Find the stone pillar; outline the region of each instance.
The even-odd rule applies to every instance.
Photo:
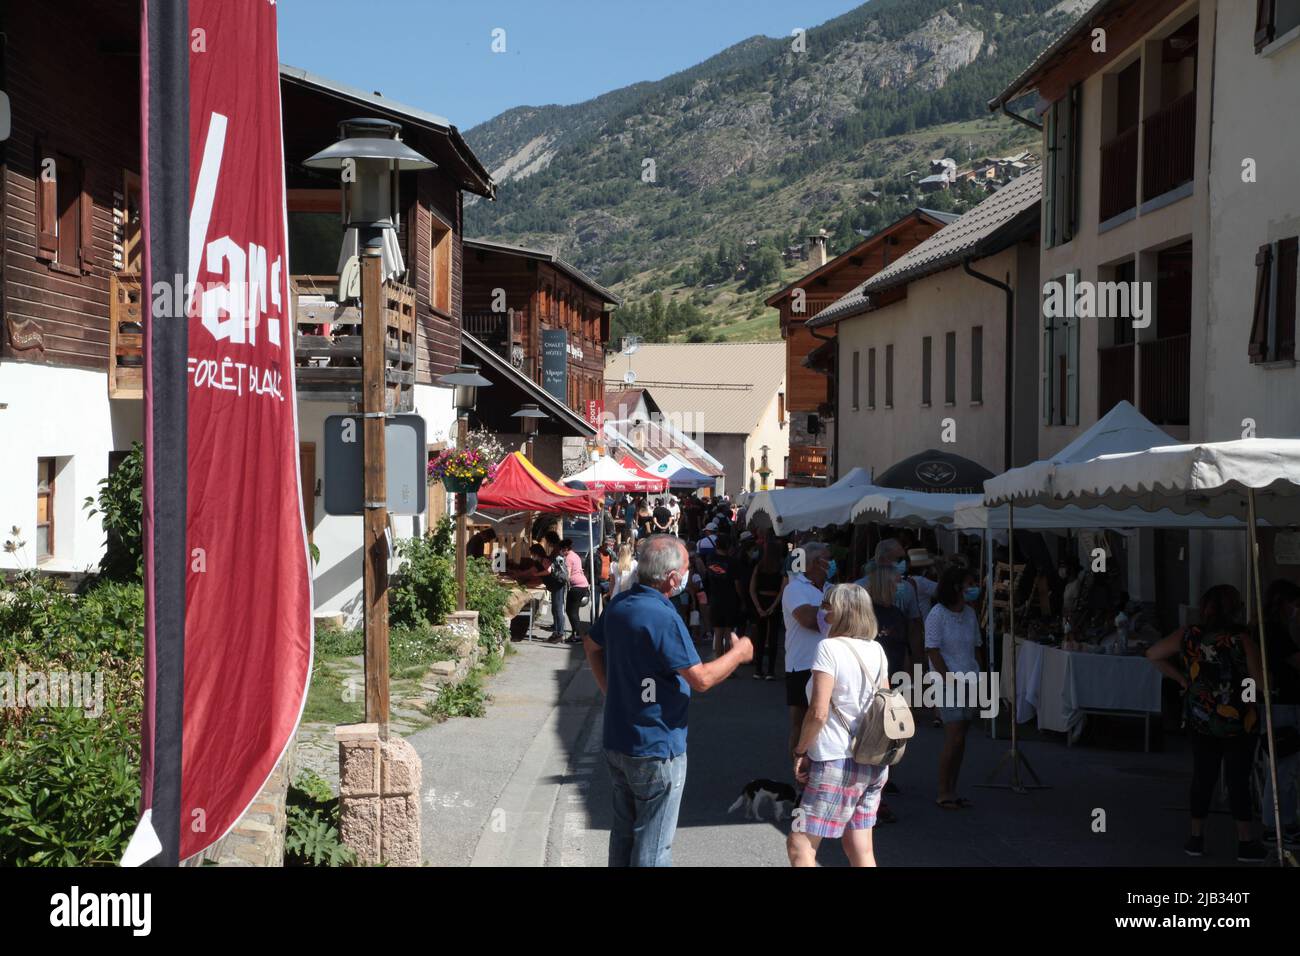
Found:
[[[386,741],[380,740],[377,723],[340,726],[336,728],[340,765],[340,828],[342,841],[355,852],[359,865],[421,866],[421,762],[413,747],[403,738],[394,735]]]

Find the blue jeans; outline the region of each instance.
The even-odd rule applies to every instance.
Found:
[[[671,867],[671,851],[687,769],[687,755],[683,753],[673,758],[641,757],[605,750],[613,788],[613,820],[608,859],[610,867]]]
[[[550,592],[552,622],[552,633],[562,636],[566,634],[566,603],[567,587],[562,587]]]

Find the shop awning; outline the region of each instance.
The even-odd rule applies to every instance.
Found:
[[[660,492],[664,490],[665,482],[648,474],[641,475],[628,470],[607,456],[601,456],[588,468],[565,479],[565,485],[577,483],[588,490],[606,493],[639,492]]]
[[[520,452],[516,451],[506,456],[499,465],[495,478],[481,487],[477,495],[476,509],[511,511],[532,511],[565,514],[587,514],[599,509],[599,503],[590,492],[566,488],[546,476]]]

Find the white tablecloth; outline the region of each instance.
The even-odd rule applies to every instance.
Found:
[[[1118,711],[1159,713],[1161,709],[1161,674],[1144,656],[1125,656],[1069,651],[1018,639],[1016,660],[1017,714],[1019,722],[1024,723],[1037,716],[1039,728],[1077,735],[1081,731],[1086,711]],[[1003,635],[1002,697],[1010,700],[1010,674],[1007,666],[1010,638]]]

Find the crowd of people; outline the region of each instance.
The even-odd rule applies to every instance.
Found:
[[[925,675],[942,687],[973,683],[989,664],[978,611],[987,587],[978,553],[934,554],[907,529],[881,539],[858,560],[860,541],[849,529],[787,538],[747,527],[745,512],[729,499],[627,496],[609,500],[599,523],[600,543],[589,565],[554,529],[543,534],[522,574],[551,590],[552,641],[581,642],[605,697],[604,744],[615,800],[610,865],[668,865],[686,773],[688,698],[745,673],[754,681],[781,681],[789,717],[787,746],[798,797],[786,850],[793,866],[814,865],[821,840],[839,838],[852,865],[874,865],[873,828],[898,819],[886,797],[898,789],[898,768],[859,763],[852,754],[853,738],[877,688],[888,688],[897,674]],[[1257,817],[1273,820],[1271,778],[1262,799],[1249,788],[1261,731],[1258,707],[1241,688],[1260,683],[1260,655],[1238,591],[1223,585],[1210,590],[1201,602],[1198,626],[1181,628],[1149,648],[1148,659],[1184,690],[1184,720],[1192,743],[1191,830],[1185,852],[1201,856],[1211,796],[1222,774],[1237,827],[1239,861],[1264,860],[1267,849],[1251,832]],[[1265,627],[1279,746],[1278,787],[1285,841],[1300,842],[1296,787],[1300,730],[1300,586],[1279,580],[1268,589]],[[1052,614],[1082,630],[1092,613],[1125,615],[1129,597],[1066,559],[1015,597],[1030,602],[1036,587]],[[973,806],[959,788],[967,735],[979,713],[971,697],[943,697],[936,708],[913,707],[914,717],[943,730],[934,802],[945,811],[961,812]],[[590,606],[590,630],[580,635],[582,608]],[[1030,557],[1051,570],[1055,560]]]
[[[942,563],[906,536],[881,540],[867,562],[854,569],[851,543],[747,530],[743,511],[727,497],[647,500],[627,496],[610,510],[620,515],[602,546],[598,585],[607,603],[587,634],[586,652],[607,700],[603,733],[615,798],[611,865],[667,865],[685,775],[687,702],[691,693],[704,693],[748,664],[751,680],[781,681],[789,716],[788,747],[800,795],[788,847],[792,865],[811,865],[822,838],[841,838],[853,864],[873,865],[871,831],[877,821],[896,821],[883,796],[897,789],[886,768],[857,764],[847,748],[876,687],[889,687],[892,676],[913,667],[972,678],[983,666],[980,629],[973,609],[981,586],[964,556]],[[977,715],[971,707],[939,707],[928,718],[946,730],[936,800],[943,809],[962,810],[971,804],[956,791],[966,731]]]

